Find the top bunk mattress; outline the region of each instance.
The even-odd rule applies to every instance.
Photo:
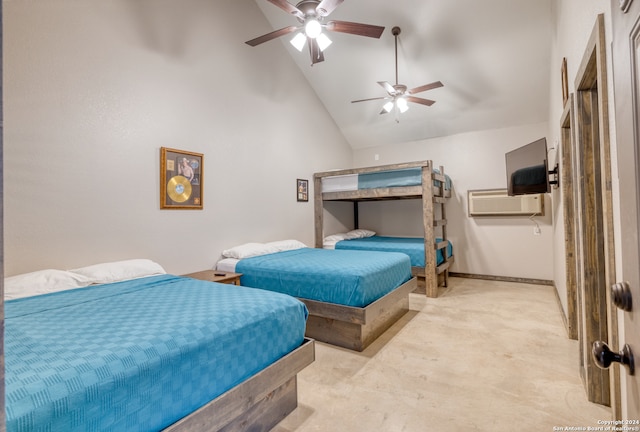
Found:
[[[12,432],[41,431],[157,431],[169,426],[266,367],[303,343],[307,312],[303,303],[291,297],[271,292],[168,275],[160,275],[110,284],[98,285],[7,301],[5,305],[5,362],[7,430]]]
[[[259,288],[285,293],[299,298],[356,307],[364,307],[411,279],[411,266],[409,258],[404,254],[363,251],[335,250],[304,248],[241,259],[235,266],[236,272],[241,273],[241,285]]]
[[[400,252],[409,256],[412,266],[419,267],[425,267],[425,247],[424,238],[402,237],[372,236],[369,237],[338,241],[335,245],[335,249],[346,250],[372,251],[389,252]],[[444,260],[443,253],[443,249],[436,250],[436,265],[442,264]],[[448,240],[447,251],[447,257],[451,257],[453,252],[451,242]],[[435,243],[441,242],[443,238],[436,238]]]
[[[322,192],[338,192],[380,188],[410,186],[416,186],[421,184],[422,180],[422,168],[412,168],[366,173],[330,176],[322,178]],[[451,190],[451,180],[449,176],[445,174],[445,190]],[[433,185],[439,187],[440,181],[434,180]],[[433,168],[433,172],[439,174],[439,170]]]

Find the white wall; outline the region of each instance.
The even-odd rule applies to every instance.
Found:
[[[312,172],[352,163],[350,148],[278,40],[253,49],[242,42],[271,29],[254,1],[211,0],[88,0],[4,1],[4,112],[5,268],[7,276],[43,268],[70,268],[100,262],[138,257],[154,258],[171,273],[185,273],[212,267],[223,249],[243,242],[295,238],[313,245],[313,202],[296,203],[295,178],[312,179]],[[204,210],[159,210],[159,150],[162,146],[204,153]]]
[[[506,188],[505,153],[545,136],[548,130],[547,122],[495,130],[480,131],[416,142],[369,148],[354,151],[354,165],[364,166],[432,159],[436,166],[443,165],[447,174],[453,179],[455,196],[447,203],[448,236],[453,243],[456,258],[452,270],[457,272],[487,275],[551,280],[553,276],[552,224],[549,195],[546,196],[546,216],[534,218],[541,228],[541,235],[534,237],[533,230],[536,224],[527,217],[499,217],[469,218],[467,207],[467,190]],[[373,229],[383,234],[396,235],[422,236],[420,201],[407,202],[369,203],[361,205],[360,217],[361,227]]]

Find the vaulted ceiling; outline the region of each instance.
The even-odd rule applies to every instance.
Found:
[[[553,30],[551,0],[345,0],[329,15],[329,19],[385,26],[385,30],[379,39],[334,32],[326,32],[333,42],[324,52],[325,61],[312,66],[308,50],[298,51],[289,43],[292,34],[265,43],[284,45],[350,144],[353,149],[420,140],[472,131],[499,128],[547,121],[549,108],[550,56]],[[402,28],[398,40],[398,82],[412,88],[440,80],[445,86],[415,95],[437,101],[431,106],[410,104],[410,109],[399,116],[397,123],[394,113],[379,115],[384,101],[350,102],[354,100],[386,96],[386,91],[376,83],[383,80],[395,85],[394,37],[390,30],[395,26]],[[266,0],[255,0],[270,25],[269,29],[247,29],[247,40],[277,29],[298,24],[297,20]]]

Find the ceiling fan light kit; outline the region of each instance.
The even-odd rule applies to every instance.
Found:
[[[378,84],[385,89],[388,95],[384,97],[380,97],[356,100],[351,102],[354,103],[376,100],[387,100],[380,114],[386,114],[394,110],[396,114],[396,122],[399,122],[399,114],[406,112],[409,108],[408,102],[412,102],[428,106],[434,105],[435,101],[413,96],[415,94],[444,86],[438,81],[408,90],[407,86],[398,83],[398,52],[397,50],[398,36],[401,32],[400,28],[396,26],[391,29],[395,39],[395,68],[396,84],[392,85],[385,81],[379,81]]]
[[[301,52],[308,38],[315,39],[321,52],[323,52],[332,42],[326,34],[322,32],[322,26],[319,21],[314,18],[311,18],[306,21],[304,25],[304,31],[296,34],[290,42],[297,50]]]
[[[375,38],[379,38],[385,27],[351,22],[333,20],[323,23],[324,19],[345,0],[302,0],[294,6],[285,0],[266,0],[295,17],[301,25],[285,27],[245,42],[252,47],[287,34],[299,31],[290,42],[297,50],[302,51],[307,41],[312,65],[324,61],[323,52],[332,42],[323,30],[338,32]]]
[[[322,31],[322,27],[320,23],[317,19],[311,18],[313,19],[308,19],[304,26],[304,30],[307,37],[311,38],[315,38],[314,39],[320,35]]]
[[[328,46],[332,44],[332,42],[325,33],[320,33],[316,38],[319,47],[321,51],[324,51]]]
[[[399,110],[402,113],[406,112],[409,108],[407,100],[403,97],[399,97],[396,101],[396,106]]]
[[[306,43],[307,38],[304,33],[298,33],[292,38],[290,42],[297,50],[301,52],[304,47]]]

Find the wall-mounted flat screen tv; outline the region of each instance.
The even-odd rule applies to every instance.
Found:
[[[507,185],[508,195],[513,196],[517,195],[546,193],[550,192],[550,188],[548,170],[547,151],[546,138],[542,138],[538,140],[509,152],[505,154],[506,162]]]

